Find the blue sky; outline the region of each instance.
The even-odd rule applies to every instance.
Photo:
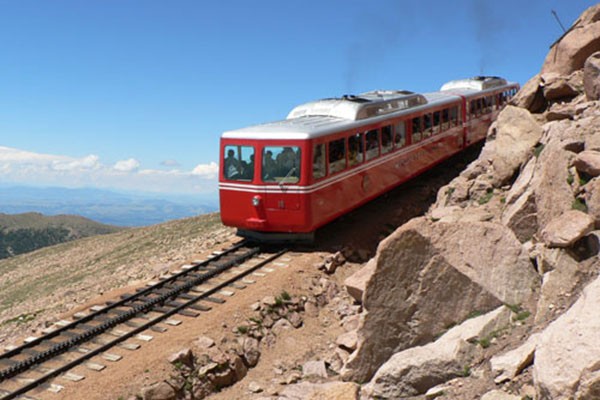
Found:
[[[572,0],[511,0],[397,1],[371,0],[239,1],[39,0],[0,0],[0,119],[0,183],[99,188],[164,193],[215,193],[219,137],[222,131],[283,118],[293,106],[311,100],[376,89],[436,90],[445,81],[481,74],[500,75],[522,83],[538,72],[550,45],[563,33],[550,11],[555,10],[567,28],[594,1]]]

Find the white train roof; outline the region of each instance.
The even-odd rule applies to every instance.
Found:
[[[473,78],[449,81],[443,85],[440,90],[441,91],[469,90],[480,91],[489,89],[493,89],[499,87],[507,85],[507,81],[503,78],[492,76],[479,76]]]
[[[469,79],[452,81],[443,85],[441,91],[437,92],[419,94],[407,91],[391,90],[380,90],[367,92],[354,96],[344,96],[340,98],[333,98],[314,101],[297,106],[288,114],[287,119],[248,127],[230,131],[223,133],[222,138],[252,139],[286,139],[299,140],[318,137],[342,130],[356,128],[385,120],[391,116],[399,116],[418,111],[434,106],[451,103],[460,99],[460,95],[468,95],[497,88],[508,85],[504,79],[495,77],[477,77]]]

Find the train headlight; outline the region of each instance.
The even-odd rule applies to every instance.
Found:
[[[252,198],[252,204],[254,207],[258,207],[259,206],[261,201],[261,197],[257,195]]]

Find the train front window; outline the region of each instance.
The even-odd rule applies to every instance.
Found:
[[[296,146],[267,146],[263,148],[262,157],[262,166],[261,175],[263,182],[292,183],[297,183],[300,179],[300,163],[301,155],[300,148]]]
[[[250,146],[232,145],[227,145],[224,149],[224,162],[223,175],[224,179],[238,181],[252,181],[254,174],[254,154],[255,152],[254,147]]]

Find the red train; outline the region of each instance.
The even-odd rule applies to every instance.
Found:
[[[221,219],[225,225],[237,227],[239,235],[264,240],[311,240],[316,229],[428,169],[474,143],[484,139],[489,126],[500,110],[520,87],[499,77],[476,77],[445,83],[438,92],[420,94],[406,91],[372,91],[353,96],[325,99],[307,103],[294,108],[285,120],[263,124],[226,132],[221,136],[219,186]]]

